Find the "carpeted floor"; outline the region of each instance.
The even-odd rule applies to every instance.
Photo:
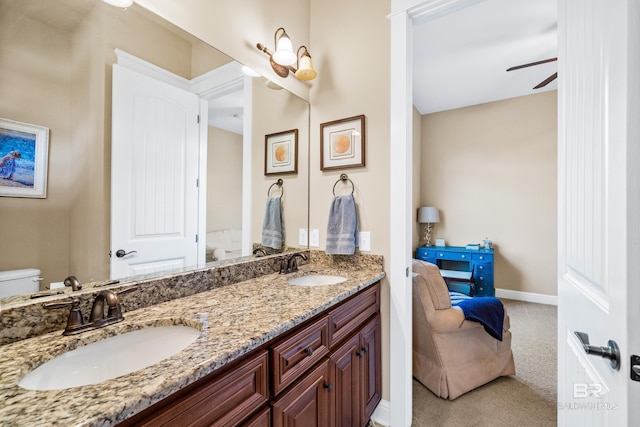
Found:
[[[511,300],[502,300],[511,319],[512,347],[516,368],[516,376],[503,377],[463,395],[452,401],[442,399],[434,395],[417,381],[413,380],[413,426],[450,426],[460,427],[469,426],[534,427],[556,426],[557,344],[557,307]]]

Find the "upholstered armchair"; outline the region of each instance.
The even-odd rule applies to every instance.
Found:
[[[449,291],[436,265],[418,260],[413,260],[413,375],[420,382],[439,397],[452,400],[467,392],[487,383],[501,376],[515,374],[515,368],[511,346],[511,334],[509,330],[509,318],[505,309],[502,330],[502,342],[488,334],[481,323],[465,320],[465,315],[459,307],[452,307]]]

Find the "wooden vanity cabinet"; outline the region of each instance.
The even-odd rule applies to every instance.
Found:
[[[299,427],[349,427],[365,425],[381,398],[381,367],[380,284],[376,283],[332,309],[320,314],[250,353],[220,372],[215,372],[152,406],[122,423],[122,426],[188,426]]]
[[[266,404],[269,400],[268,381],[268,353],[264,350],[259,350],[238,364],[226,369],[222,373],[208,376],[190,385],[122,423],[121,426],[173,426],[177,427],[190,426],[223,426],[238,425],[242,422],[251,414]]]
[[[332,310],[328,314],[330,350],[328,358],[316,365],[314,369],[303,376],[291,386],[285,389],[273,404],[273,427],[299,427],[316,426],[357,427],[366,425],[381,397],[381,334],[379,308],[379,285],[374,285]],[[307,327],[276,346],[279,348],[285,343],[291,354],[300,359],[312,335],[308,330],[318,330],[320,324],[324,325],[325,317],[315,323],[313,328]],[[272,362],[279,366],[284,364],[277,357],[272,357]],[[320,347],[320,334],[315,344]],[[281,388],[273,394],[280,393]]]

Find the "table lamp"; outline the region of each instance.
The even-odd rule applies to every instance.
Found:
[[[438,208],[434,207],[420,207],[418,210],[418,223],[426,225],[425,232],[426,246],[431,246],[430,241],[431,236],[432,224],[441,222],[440,221]]]

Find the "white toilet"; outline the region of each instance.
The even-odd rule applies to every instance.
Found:
[[[40,270],[38,269],[28,268],[30,269],[25,269],[5,271],[0,272],[0,298],[21,294],[30,293],[39,291],[40,286],[39,283],[41,279],[40,277]]]

